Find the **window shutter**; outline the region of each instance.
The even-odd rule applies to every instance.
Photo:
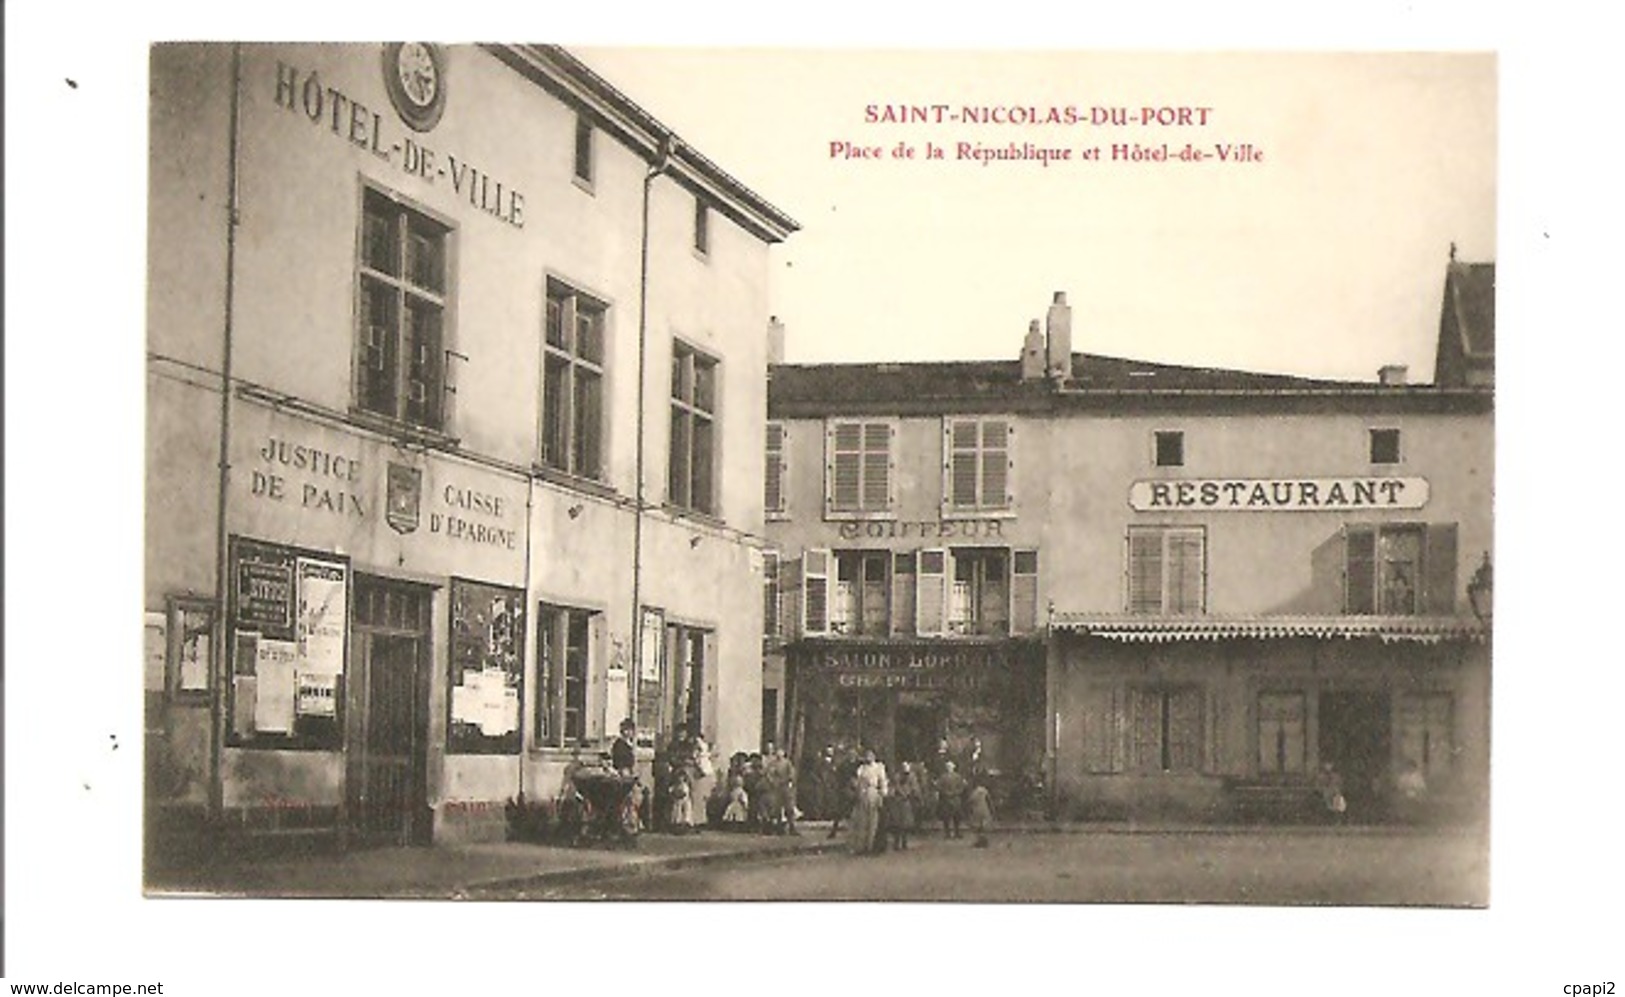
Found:
[[[829,608],[828,604],[831,554],[827,549],[809,549],[804,553],[802,577],[802,633],[807,636],[823,636],[829,633]]]
[[[864,634],[878,635],[885,634],[888,629],[887,615],[890,557],[884,552],[873,552],[863,555],[860,574],[861,594],[861,629]]]
[[[1426,582],[1425,612],[1436,615],[1454,615],[1456,611],[1457,549],[1457,523],[1431,524],[1427,527],[1426,546],[1423,557]]]
[[[604,737],[606,716],[609,706],[608,702],[606,617],[603,613],[592,613],[588,618],[587,638],[586,693],[586,738],[594,740]],[[624,702],[618,708],[624,713]]]
[[[1127,611],[1132,614],[1156,614],[1162,612],[1163,574],[1162,556],[1163,536],[1160,531],[1145,530],[1129,532],[1127,547],[1128,575]]]
[[[769,638],[782,638],[780,621],[781,615],[780,573],[781,569],[780,554],[776,551],[763,550],[762,555],[763,585],[763,636]]]
[[[975,420],[949,420],[947,440],[948,449],[948,479],[946,493],[950,509],[975,509],[978,503],[978,442],[979,426]]]
[[[798,639],[805,634],[804,615],[805,596],[804,583],[804,555],[793,558],[781,558],[779,568],[779,583],[780,633],[788,640]]]
[[[877,511],[891,508],[891,427],[884,423],[864,423],[862,427],[861,456],[861,493],[855,506],[867,511]]]
[[[771,513],[783,512],[785,495],[785,462],[784,458],[785,444],[785,427],[778,423],[767,423],[766,428],[764,511]]]
[[[892,590],[890,632],[894,634],[913,634],[916,620],[917,576],[916,570],[917,556],[914,551],[897,551],[892,554]]]
[[[1012,559],[1013,579],[1011,589],[1011,629],[1013,633],[1029,633],[1038,629],[1038,552],[1034,550],[1015,550]]]
[[[1001,508],[1007,506],[1009,469],[1009,424],[1003,420],[986,420],[981,425],[981,492],[978,498],[979,507],[986,509]]]
[[[715,750],[718,697],[719,648],[717,632],[708,629],[703,635],[703,659],[701,663],[703,684],[701,695],[700,730],[693,733],[698,734],[702,732],[710,747]]]
[[[935,635],[944,633],[946,628],[948,579],[946,548],[920,550],[917,568],[916,629],[920,635]]]
[[[1171,614],[1201,614],[1204,609],[1204,589],[1205,545],[1203,533],[1196,530],[1170,531],[1167,537],[1167,563],[1168,595],[1166,611]]]
[[[1129,715],[1130,725],[1129,754],[1128,763],[1131,768],[1138,771],[1161,771],[1162,721],[1163,697],[1158,691],[1144,689],[1129,689],[1130,704]]]
[[[1183,687],[1167,691],[1168,720],[1167,725],[1169,767],[1171,771],[1193,772],[1201,769],[1202,721],[1202,689],[1195,687]]]
[[[1093,686],[1086,689],[1083,719],[1084,735],[1084,769],[1092,773],[1113,773],[1122,771],[1122,722],[1123,700],[1122,690],[1109,686]]]
[[[1345,612],[1354,615],[1370,615],[1376,612],[1376,535],[1374,529],[1368,528],[1346,528],[1345,535],[1346,550],[1345,597]]]
[[[1014,458],[1016,425],[1012,422],[1007,424],[1006,436],[1005,471],[1004,479],[1005,483],[1002,505],[1006,509],[1013,509],[1015,500],[1015,487]]]

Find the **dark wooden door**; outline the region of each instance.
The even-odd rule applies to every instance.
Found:
[[[421,587],[357,578],[356,647],[352,659],[357,670],[358,702],[354,703],[348,771],[348,799],[352,830],[363,843],[427,844],[431,833],[426,786],[427,764],[430,591]]]
[[[1331,763],[1340,775],[1351,819],[1374,819],[1382,816],[1390,754],[1390,698],[1384,691],[1350,691],[1322,692],[1319,702],[1319,752],[1322,763]]]

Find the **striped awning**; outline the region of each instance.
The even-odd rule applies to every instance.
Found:
[[[1483,641],[1486,628],[1474,618],[1406,616],[1317,616],[1177,617],[1075,614],[1058,613],[1051,618],[1051,629],[1131,643],[1164,643],[1178,641],[1215,641],[1233,639],[1378,639],[1385,643],[1401,642],[1435,644],[1450,640]]]

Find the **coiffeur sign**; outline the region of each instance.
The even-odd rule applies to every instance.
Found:
[[[1134,481],[1129,494],[1129,505],[1138,512],[1191,510],[1248,512],[1293,511],[1412,510],[1423,508],[1430,497],[1427,479],[1416,477],[1384,477],[1380,478],[1245,479],[1203,479]]]

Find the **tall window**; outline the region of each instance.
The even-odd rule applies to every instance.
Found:
[[[573,171],[575,178],[590,185],[594,178],[593,135],[594,130],[590,121],[583,115],[578,114],[575,127]]]
[[[1012,431],[1009,421],[1002,419],[945,419],[945,504],[949,512],[967,512],[1008,509],[1011,503],[1010,486],[1011,453],[1010,446]]]
[[[1205,612],[1205,533],[1201,527],[1131,528],[1128,535],[1127,570],[1127,608],[1129,613],[1155,615],[1191,615]]]
[[[950,634],[973,635],[996,635],[1008,633],[1010,621],[1009,553],[1002,549],[956,549],[951,552],[952,574],[948,611],[948,630]]]
[[[538,696],[536,706],[536,729],[538,743],[554,746],[580,745],[587,736],[587,695],[590,673],[590,636],[593,613],[586,610],[543,604],[538,606]]]
[[[580,477],[599,478],[602,472],[602,444],[605,306],[551,279],[547,286],[546,323],[544,342],[543,401],[541,441],[543,465]]]
[[[888,598],[889,581],[888,564],[891,555],[885,551],[840,551],[835,553],[836,565],[836,582],[830,608],[829,628],[832,633],[855,635],[885,635],[889,625]]]
[[[787,435],[785,425],[777,422],[768,422],[766,428],[764,510],[769,516],[782,517],[786,511],[787,447]]]
[[[715,416],[718,370],[718,362],[679,342],[674,344],[671,384],[671,437],[668,491],[669,502],[679,507],[703,513],[714,513],[716,509],[714,475],[715,447]]]
[[[1422,578],[1422,555],[1424,530],[1421,526],[1402,525],[1350,529],[1347,539],[1346,608],[1350,614],[1414,615],[1420,612],[1419,590]]]
[[[830,513],[873,513],[889,511],[891,507],[892,457],[891,453],[892,427],[886,422],[833,421],[826,428],[826,510]]]
[[[675,718],[674,723],[686,723],[691,734],[698,735],[705,731],[704,723],[707,718],[705,706],[705,695],[711,631],[679,624],[669,624],[667,630],[669,658],[673,669],[671,687],[675,700],[668,715]]]
[[[1306,701],[1303,693],[1264,692],[1258,695],[1258,772],[1262,775],[1302,774],[1306,769]]]
[[[415,426],[438,430],[444,427],[445,364],[444,317],[448,293],[447,254],[449,230],[441,224],[392,200],[380,191],[368,188],[364,194],[358,281],[358,323],[355,392],[358,409]]]
[[[1131,725],[1130,743],[1132,767],[1141,771],[1162,772],[1195,772],[1201,765],[1202,695],[1200,688],[1192,686],[1129,688]]]

